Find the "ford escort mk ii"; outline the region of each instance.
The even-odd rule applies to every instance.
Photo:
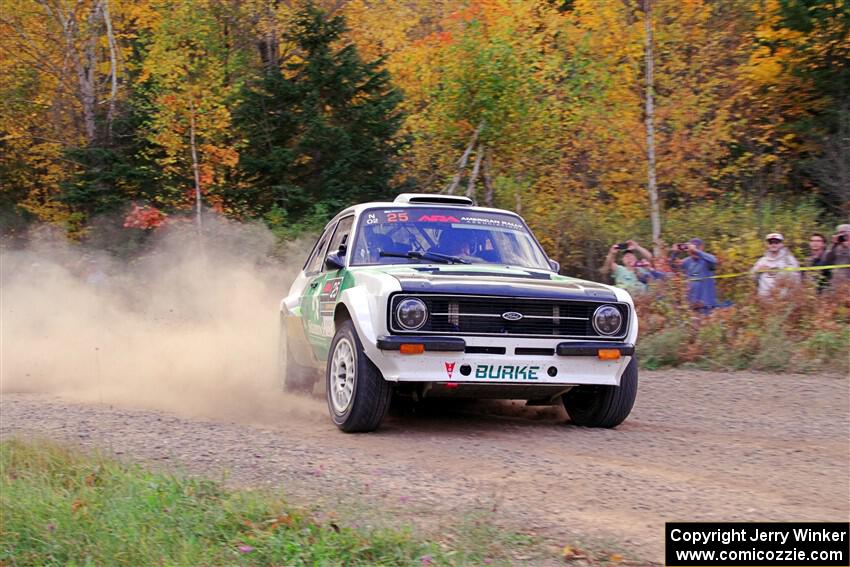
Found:
[[[345,432],[373,431],[380,425],[393,399],[449,397],[523,399],[532,404],[564,404],[573,424],[595,427],[615,427],[625,419],[633,407],[638,381],[634,348],[638,327],[632,299],[623,289],[558,275],[558,264],[549,259],[521,217],[508,211],[474,206],[466,197],[403,193],[394,202],[361,204],[341,211],[326,226],[281,305],[280,377],[286,390],[312,392],[324,370],[324,389],[332,421]]]

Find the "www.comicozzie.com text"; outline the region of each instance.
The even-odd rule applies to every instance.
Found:
[[[838,542],[845,541],[846,532],[826,529],[814,530],[810,528],[797,528],[790,530],[765,530],[758,528],[717,529],[709,531],[694,531],[675,528],[669,533],[672,541],[682,541],[694,543],[721,543],[725,545],[734,542],[756,541],[763,542],[777,542],[785,545],[792,534],[796,542]]]

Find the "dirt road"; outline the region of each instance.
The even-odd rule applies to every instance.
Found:
[[[1,436],[36,434],[101,447],[135,460],[164,462],[212,476],[223,474],[235,484],[282,486],[291,500],[356,523],[360,504],[385,512],[385,518],[427,526],[449,525],[475,510],[486,510],[489,521],[541,536],[553,548],[576,540],[623,550],[646,561],[662,561],[664,522],[673,520],[716,521],[750,520],[847,521],[850,516],[850,400],[847,377],[681,371],[643,372],[637,404],[630,419],[617,430],[593,430],[570,426],[562,409],[522,407],[519,403],[479,403],[394,417],[376,434],[342,435],[329,422],[323,400],[301,400],[298,419],[276,417],[272,398],[252,416],[234,421],[212,415],[185,417],[153,410],[105,404],[81,404],[35,394],[3,393],[0,408]]]

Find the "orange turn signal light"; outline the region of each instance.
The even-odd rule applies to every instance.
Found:
[[[598,349],[598,359],[603,360],[617,360],[621,358],[621,354],[619,349]]]
[[[424,344],[400,344],[400,353],[403,354],[413,355],[414,354],[420,354],[424,353],[425,349]]]

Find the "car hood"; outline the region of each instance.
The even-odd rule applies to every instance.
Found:
[[[554,299],[576,299],[604,301],[617,301],[617,295],[610,286],[559,275],[549,271],[498,265],[441,265],[417,264],[400,266],[373,266],[365,269],[380,271],[397,279],[403,292],[501,296]]]

